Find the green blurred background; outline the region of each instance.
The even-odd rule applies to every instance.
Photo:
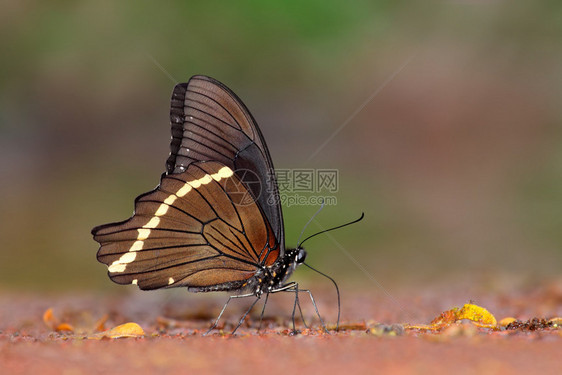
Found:
[[[228,85],[244,100],[262,128],[277,168],[338,168],[340,181],[337,207],[327,207],[317,218],[324,228],[367,214],[363,222],[331,234],[346,252],[325,235],[308,242],[309,262],[347,286],[377,287],[353,262],[350,256],[383,285],[417,285],[421,282],[446,283],[455,279],[480,280],[503,275],[536,280],[559,274],[562,257],[562,3],[551,1],[282,1],[184,2],[123,1],[43,2],[6,0],[0,7],[0,221],[0,284],[2,289],[65,290],[131,290],[111,283],[95,257],[97,246],[89,233],[93,226],[130,217],[135,196],[156,186],[169,151],[169,99],[173,86],[195,74],[211,75]],[[318,207],[298,205],[284,210],[288,245],[294,245],[304,224]],[[320,229],[312,223],[309,234]]]

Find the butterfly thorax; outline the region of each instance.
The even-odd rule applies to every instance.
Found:
[[[257,296],[271,292],[285,285],[285,283],[297,267],[305,261],[307,253],[303,248],[298,247],[294,249],[287,249],[284,255],[278,259],[272,266],[259,269],[253,277],[247,282],[245,290],[253,293]]]

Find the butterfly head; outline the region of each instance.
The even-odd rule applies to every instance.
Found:
[[[296,247],[298,248],[294,249],[295,253],[294,262],[295,266],[297,266],[303,263],[306,259],[307,254],[304,248],[300,247]]]

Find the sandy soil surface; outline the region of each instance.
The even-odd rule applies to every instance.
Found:
[[[464,319],[432,329],[416,329],[404,324],[427,325],[442,312],[464,303],[465,295],[454,290],[426,290],[422,293],[403,293],[394,298],[366,298],[366,293],[355,292],[342,300],[342,319],[340,332],[333,331],[337,310],[332,290],[315,293],[319,308],[326,320],[330,333],[325,333],[312,308],[303,301],[304,315],[311,329],[305,328],[301,320],[297,319],[298,334],[293,334],[291,322],[292,301],[290,297],[270,298],[260,331],[256,330],[260,322],[261,304],[257,305],[234,337],[230,333],[250,301],[241,301],[228,309],[217,329],[207,336],[203,335],[219,312],[224,301],[223,295],[195,296],[182,294],[134,293],[123,296],[87,294],[33,294],[6,292],[0,293],[0,374],[20,374],[195,373],[261,373],[274,374],[300,371],[308,373],[334,373],[451,374],[512,374],[525,373],[562,374],[562,330],[559,325],[548,323],[549,319],[562,316],[562,283],[558,281],[525,290],[489,293],[473,292],[479,299],[475,302],[495,315],[498,321],[507,317],[519,319],[515,324],[493,328],[476,324],[470,319]],[[129,337],[108,338],[107,330],[127,322],[136,322],[145,334],[133,334]],[[539,318],[529,325],[527,319]]]

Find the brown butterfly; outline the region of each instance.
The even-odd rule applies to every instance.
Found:
[[[293,325],[296,306],[300,309],[297,292],[305,292],[309,294],[324,328],[324,324],[310,292],[287,280],[298,265],[304,264],[306,253],[302,246],[286,250],[282,212],[273,164],[264,139],[254,119],[242,101],[227,87],[213,78],[195,75],[186,83],[178,84],[173,90],[170,113],[172,129],[171,152],[166,164],[166,169],[157,188],[136,198],[134,215],[127,220],[95,227],[92,231],[95,240],[101,244],[96,259],[108,266],[109,277],[116,283],[137,285],[142,290],[177,287],[186,287],[192,292],[229,291],[240,293],[229,298],[211,330],[215,327],[232,298],[255,296],[255,300],[234,330],[238,328],[250,310],[262,295],[282,291],[294,292]]]

